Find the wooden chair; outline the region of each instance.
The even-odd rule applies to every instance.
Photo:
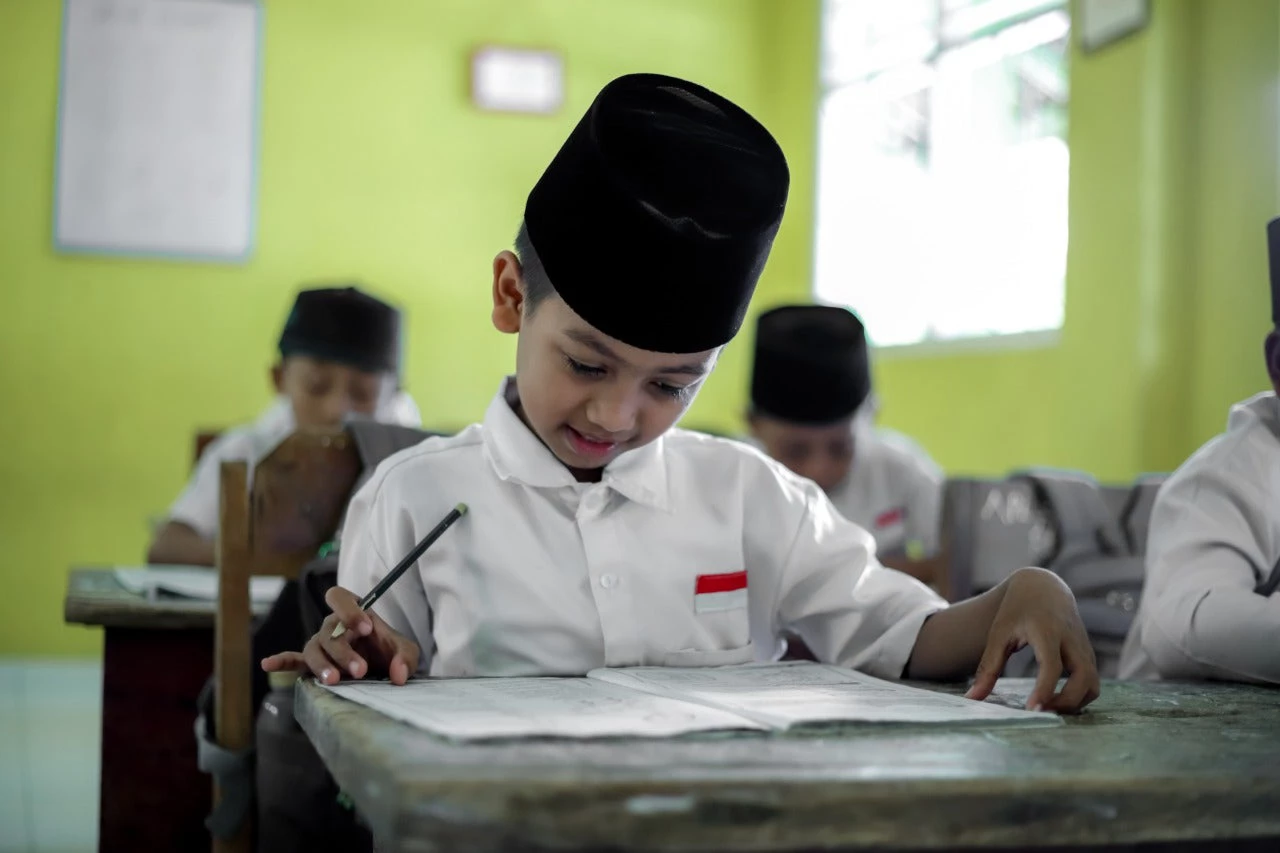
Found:
[[[219,529],[216,558],[219,580],[215,638],[215,729],[220,747],[239,753],[252,745],[255,710],[252,706],[250,577],[277,576],[295,580],[301,570],[334,535],[362,468],[352,435],[343,431],[320,433],[294,433],[254,467],[251,486],[246,462],[224,462],[221,466]],[[252,848],[252,820],[246,820],[233,839],[214,839],[214,853],[241,853]],[[215,781],[214,804],[223,795]]]

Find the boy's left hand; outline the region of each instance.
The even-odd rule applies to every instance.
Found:
[[[1007,588],[988,634],[986,646],[977,670],[974,684],[965,696],[982,701],[991,693],[1009,657],[1024,646],[1031,645],[1040,668],[1027,704],[1028,709],[1070,713],[1077,712],[1099,697],[1100,683],[1095,657],[1072,593],[1058,576],[1041,569],[1022,569],[1007,579]],[[1069,674],[1063,689],[1055,694],[1055,688],[1064,670]]]

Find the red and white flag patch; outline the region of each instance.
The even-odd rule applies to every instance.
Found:
[[[696,613],[716,612],[747,607],[747,575],[746,570],[732,573],[697,575],[694,599]]]
[[[881,529],[893,526],[904,522],[906,517],[906,507],[897,507],[886,511],[877,516],[875,520],[875,528]]]

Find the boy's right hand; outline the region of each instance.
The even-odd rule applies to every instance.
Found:
[[[403,685],[416,670],[420,657],[420,650],[416,642],[396,632],[374,612],[361,610],[358,598],[350,591],[340,587],[332,587],[324,597],[332,612],[324,621],[318,633],[309,640],[302,652],[284,652],[262,659],[261,666],[265,671],[308,670],[323,684],[336,684],[344,675],[356,679],[387,676],[393,684]],[[347,631],[335,639],[331,636],[338,624],[345,625]]]

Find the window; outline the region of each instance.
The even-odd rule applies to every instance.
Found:
[[[902,345],[1054,330],[1062,326],[1067,238],[1068,149],[1065,141],[1069,20],[1065,0],[824,0],[815,275],[818,300],[849,306],[859,313],[876,345]]]

